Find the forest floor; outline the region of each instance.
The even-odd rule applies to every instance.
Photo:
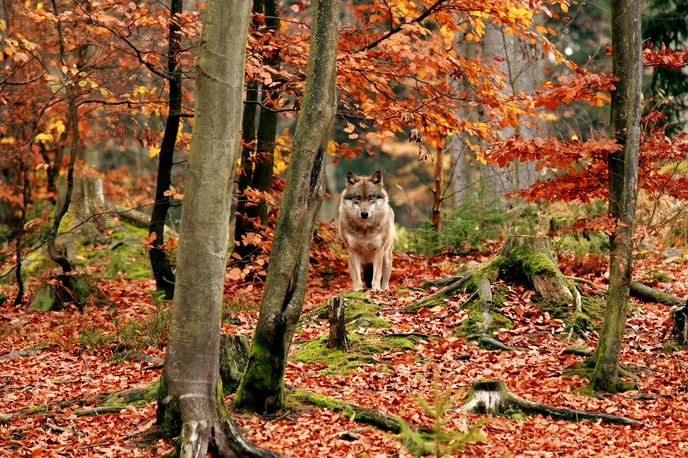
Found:
[[[552,405],[614,414],[642,421],[642,426],[620,426],[588,421],[571,422],[542,417],[489,417],[480,428],[488,441],[470,443],[462,456],[497,457],[688,457],[688,351],[665,351],[671,325],[670,306],[633,301],[626,328],[622,361],[638,378],[639,390],[594,398],[576,392],[587,380],[562,374],[584,358],[561,352],[575,342],[594,349],[597,337],[595,331],[582,338],[568,340],[562,322],[537,309],[531,300],[532,293],[519,285],[510,286],[502,310],[514,323],[514,328],[498,330],[494,336],[518,350],[512,352],[483,350],[474,342],[455,336],[454,330],[468,315],[461,307],[467,296],[455,296],[442,305],[410,314],[403,312],[404,306],[436,288],[419,289],[420,282],[452,274],[460,264],[486,262],[491,256],[427,258],[399,253],[395,258],[390,293],[369,294],[382,308],[380,316],[394,325],[390,328],[358,328],[356,334],[398,333],[423,335],[412,348],[394,348],[365,361],[348,373],[339,373],[326,365],[289,361],[286,373],[286,384],[398,416],[415,425],[431,426],[432,421],[417,401],[419,397],[433,402],[433,375],[438,373],[441,392],[459,392],[458,407],[475,379],[502,379],[511,392],[523,398]],[[156,402],[92,416],[81,411],[95,405],[92,396],[105,392],[144,386],[159,378],[165,349],[152,346],[142,351],[152,358],[114,359],[128,323],[145,321],[160,315],[160,306],[151,301],[152,280],[127,280],[125,275],[99,283],[116,305],[114,309],[87,308],[83,314],[75,308],[41,314],[5,303],[0,310],[0,455],[10,457],[154,457],[172,450],[172,441],[153,439],[146,433],[155,425]],[[411,457],[398,438],[368,425],[347,419],[339,412],[304,406],[270,418],[234,413],[251,441],[291,457]],[[682,255],[666,259],[651,253],[637,263],[635,280],[655,279],[654,286],[682,298],[687,296],[688,263]],[[257,319],[256,305],[262,292],[260,283],[243,283],[227,279],[226,292],[231,318],[222,325],[223,332],[250,335]],[[350,287],[344,260],[340,260],[323,275],[312,269],[304,313]],[[584,277],[605,288],[604,267],[571,262],[559,264],[566,274]],[[308,339],[328,334],[327,321],[310,320],[298,329],[292,352]],[[482,416],[450,411],[444,429],[464,431]]]

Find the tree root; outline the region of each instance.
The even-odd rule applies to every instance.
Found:
[[[402,426],[397,418],[384,414],[378,410],[364,407],[348,403],[301,389],[291,389],[289,395],[300,402],[342,413],[343,417],[357,422],[369,424],[383,431],[392,432],[398,434],[402,431]]]
[[[460,408],[452,410],[473,413],[483,413],[494,415],[513,409],[519,410],[526,414],[535,415],[539,414],[557,419],[573,421],[588,420],[600,420],[604,423],[626,425],[643,425],[643,423],[635,419],[602,413],[550,406],[526,400],[510,393],[504,382],[500,380],[479,380],[474,382],[469,396],[465,404]]]

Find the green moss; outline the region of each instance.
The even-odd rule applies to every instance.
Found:
[[[46,312],[51,310],[60,304],[57,292],[54,285],[47,283],[42,283],[37,288],[32,299],[28,306],[29,309],[40,312]]]
[[[271,414],[283,409],[286,397],[284,382],[284,373],[277,370],[272,366],[273,357],[266,342],[255,336],[252,339],[248,363],[233,400],[233,405],[240,410],[245,410],[262,414],[266,413]]]
[[[520,245],[511,250],[508,256],[504,259],[500,265],[499,276],[507,282],[517,282],[532,288],[532,278],[537,275],[555,276],[559,274],[558,269],[545,253],[533,253],[526,245]]]
[[[481,334],[480,327],[484,320],[479,297],[475,297],[468,303],[463,306],[469,311],[468,316],[455,330],[455,334],[460,337],[473,338]],[[493,289],[493,309],[489,310],[491,318],[491,323],[487,333],[489,334],[493,331],[504,328],[509,329],[513,327],[513,322],[509,319],[496,311],[505,300],[506,290],[500,286],[495,286]]]
[[[361,291],[357,292],[349,292],[340,294],[341,297],[345,299],[345,321],[348,322],[364,316],[377,316],[382,307],[376,304],[366,292]],[[328,318],[328,310],[329,304],[325,302],[313,308],[311,312],[303,317],[303,319],[322,320]]]
[[[380,364],[377,355],[395,349],[413,350],[416,342],[421,339],[417,337],[391,337],[376,335],[349,334],[349,351],[344,352],[340,350],[326,348],[330,337],[326,336],[296,345],[296,350],[292,356],[293,360],[309,364],[324,364],[329,367],[322,372],[328,374],[347,374],[356,370],[363,363]]]
[[[161,377],[160,380],[158,393],[157,397],[158,401],[158,406],[156,414],[157,420],[157,424],[159,428],[161,437],[166,438],[177,437],[181,432],[182,425],[181,414],[178,403],[178,400],[173,398],[168,395],[168,391],[164,377]]]
[[[157,399],[161,384],[160,380],[155,380],[150,386],[142,388],[137,388],[110,393],[108,397],[104,399],[101,405],[104,406],[143,406]]]

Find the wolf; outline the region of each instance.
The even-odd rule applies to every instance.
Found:
[[[339,211],[339,229],[340,237],[349,254],[348,264],[354,291],[362,290],[361,268],[363,268],[366,287],[375,290],[388,290],[392,265],[392,252],[395,235],[394,214],[385,191],[381,171],[376,171],[371,177],[360,177],[348,170],[345,179],[345,189],[341,196]]]

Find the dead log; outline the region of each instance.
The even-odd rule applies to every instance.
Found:
[[[654,289],[649,286],[637,281],[631,281],[630,286],[630,293],[635,297],[644,301],[661,303],[665,305],[674,306],[686,305],[686,300]]]
[[[502,380],[479,380],[474,382],[467,399],[463,406],[453,410],[458,411],[494,415],[515,409],[530,415],[541,415],[571,421],[590,420],[594,421],[599,420],[606,423],[625,425],[644,425],[640,421],[625,417],[596,412],[550,406],[526,400],[511,393]]]
[[[348,340],[345,321],[345,299],[338,295],[332,297],[328,302],[328,316],[330,329],[329,334],[329,341],[327,347],[331,349],[338,349],[344,352],[348,351]]]

